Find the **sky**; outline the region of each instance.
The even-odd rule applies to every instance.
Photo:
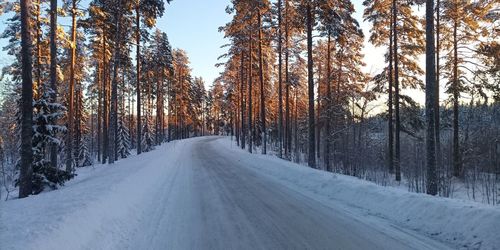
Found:
[[[206,81],[206,86],[210,86],[214,79],[218,77],[223,68],[216,68],[215,64],[222,61],[217,61],[218,57],[227,51],[219,47],[229,41],[224,39],[224,34],[218,32],[218,28],[229,22],[232,18],[224,11],[230,2],[229,0],[173,0],[170,5],[166,6],[166,12],[162,18],[157,22],[157,27],[166,32],[173,47],[182,48],[187,52],[190,59],[193,76],[200,76]],[[367,64],[364,70],[371,73],[381,70],[383,63],[382,50],[375,48],[366,41],[364,50]],[[361,21],[363,11],[362,0],[353,0],[356,10],[355,17],[360,23],[364,31],[366,36],[368,36],[370,25]]]
[[[231,19],[229,15],[225,12],[226,7],[230,1],[222,0],[173,0],[166,8],[165,14],[158,20],[157,27],[167,33],[170,42],[174,48],[180,48],[186,51],[190,59],[193,76],[199,76],[203,78],[206,86],[210,86],[214,79],[218,77],[223,68],[219,68],[215,67],[218,57],[227,51],[219,47],[228,42],[224,40],[224,34],[218,32],[218,28],[228,23]]]

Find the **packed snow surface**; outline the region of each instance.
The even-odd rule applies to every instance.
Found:
[[[494,249],[500,246],[500,209],[471,202],[441,198],[406,192],[397,188],[383,187],[358,179],[303,167],[275,157],[248,153],[238,148],[226,137],[202,137],[168,143],[150,152],[111,164],[79,169],[77,177],[58,190],[26,198],[0,202],[0,249],[399,249]]]

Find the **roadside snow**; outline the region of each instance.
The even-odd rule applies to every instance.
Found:
[[[181,150],[188,140],[161,145],[152,152],[142,154],[138,156],[132,156],[125,160],[121,160],[112,165],[100,165],[79,169],[77,177],[58,190],[43,193],[23,199],[16,199],[0,203],[0,249],[111,249],[121,242],[127,241],[129,236],[135,232],[146,208],[142,203],[147,203],[156,198],[149,195],[157,189],[163,179],[170,174],[172,162],[168,160],[168,155],[175,155]]]
[[[402,227],[407,228],[463,249],[498,249],[500,245],[500,208],[470,201],[431,196],[424,194],[413,193],[394,187],[385,187],[353,177],[331,173],[306,167],[268,155],[250,154],[236,146],[228,137],[215,142],[227,149],[227,154],[237,158],[247,167],[264,174],[290,188],[305,195],[336,207],[343,207],[347,211],[365,217],[366,220],[379,218],[395,224]]]
[[[195,138],[165,144],[151,152],[128,158],[111,165],[99,165],[78,170],[78,176],[60,189],[23,199],[15,199],[0,203],[0,249],[122,249],[143,238],[144,243],[149,242],[155,229],[147,226],[166,210],[170,215],[157,222],[161,224],[173,224],[190,231],[197,228],[188,228],[184,221],[175,220],[175,214],[190,212],[182,204],[193,204],[193,194],[185,193],[189,188],[190,174],[188,166],[192,163],[192,143],[204,138]],[[271,156],[256,154],[251,155],[235,146],[228,137],[211,142],[224,157],[242,162],[245,167],[258,173],[263,178],[267,178],[326,205],[342,210],[365,222],[388,225],[385,230],[402,230],[418,239],[420,235],[425,235],[463,249],[497,249],[500,244],[500,209],[472,202],[428,196],[423,194],[410,193],[397,188],[383,187],[352,177],[338,175],[308,168]],[[169,211],[170,207],[155,208],[161,204],[166,203],[165,198],[181,204],[175,210]],[[174,237],[185,237],[189,240],[190,235],[177,235],[171,231]],[[168,186],[174,182],[178,184],[174,187]]]

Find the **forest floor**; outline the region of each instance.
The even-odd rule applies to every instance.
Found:
[[[383,187],[351,177],[334,174],[308,168],[269,155],[251,154],[238,148],[226,137],[201,137],[167,143],[150,152],[119,161],[112,165],[100,165],[79,169],[78,176],[59,189],[23,199],[14,199],[0,203],[0,249],[399,249],[494,249],[500,246],[500,208],[467,201],[442,198],[407,192],[397,188]]]

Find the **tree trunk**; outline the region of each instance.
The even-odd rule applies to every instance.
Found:
[[[331,36],[329,31],[328,35],[327,46],[327,74],[326,78],[327,92],[327,114],[326,125],[325,148],[324,159],[325,167],[328,172],[331,172],[332,170],[330,162],[330,158],[331,136],[331,129],[332,113],[331,109],[332,107],[331,84]]]
[[[278,142],[279,150],[279,157],[282,158],[283,156],[283,97],[282,88],[283,90],[282,83],[282,0],[278,0],[278,99],[279,97],[278,104],[279,113],[278,122],[278,136],[279,144]]]
[[[111,135],[110,142],[110,152],[109,163],[112,164],[118,158],[117,145],[117,141],[118,107],[118,95],[117,91],[118,87],[118,70],[120,63],[120,54],[119,56],[120,46],[121,18],[120,10],[121,6],[121,2],[120,0],[117,12],[115,15],[116,23],[115,23],[117,31],[115,35],[113,69],[113,77],[111,89],[111,100],[110,123],[110,131]]]
[[[252,60],[253,56],[252,53],[253,49],[252,38],[252,31],[250,31],[249,38],[249,59],[248,80],[248,94],[247,92],[248,98],[248,150],[251,154],[252,152],[253,135],[252,116],[252,111],[253,113],[252,106]]]
[[[308,60],[307,64],[308,68],[308,101],[309,99],[308,108],[308,146],[309,144],[308,153],[308,165],[312,168],[316,168],[315,149],[315,145],[314,106],[314,98],[313,63],[312,47],[313,41],[312,37],[313,21],[313,17],[311,3],[307,5],[306,21],[307,31],[307,42]]]
[[[75,115],[74,132],[74,141],[75,145],[74,148],[73,157],[75,160],[75,167],[79,167],[79,159],[78,154],[79,156],[80,140],[80,118],[81,120],[80,111],[80,99],[79,86],[78,82],[74,82],[76,83],[75,90],[74,117]]]
[[[262,43],[263,37],[262,39],[262,35],[261,14],[259,9],[258,11],[258,16],[259,38],[259,69],[260,91],[260,100],[261,126],[262,148],[262,154],[266,154],[267,149],[266,147],[267,143],[266,132],[266,112],[264,87],[263,66],[263,60]]]
[[[240,134],[241,139],[241,143],[240,145],[242,149],[244,149],[246,144],[245,139],[246,135],[245,120],[245,109],[246,111],[245,102],[244,87],[245,87],[244,66],[244,54],[245,53],[241,52],[240,71],[241,84],[240,85],[240,93],[241,113],[241,118],[240,116],[241,122],[241,136]]]
[[[322,100],[321,91],[321,78],[322,70],[321,63],[319,63],[318,66],[318,72],[317,93],[317,104],[316,125],[316,152],[318,160],[319,161],[321,155],[320,154],[320,150],[321,132],[321,128],[320,124],[321,124],[320,118],[321,112],[321,98]]]
[[[291,131],[290,94],[289,68],[289,21],[288,17],[289,11],[289,0],[285,0],[285,156],[290,160],[292,140]]]
[[[156,114],[155,121],[156,119],[155,126],[155,139],[156,145],[160,145],[160,136],[161,130],[160,126],[161,112],[161,101],[160,103],[161,97],[161,89],[160,78],[157,74],[156,89],[157,89],[156,102]],[[162,69],[157,72],[159,75],[159,73]]]
[[[453,128],[453,172],[454,176],[459,177],[461,176],[461,163],[460,156],[459,133],[459,92],[458,87],[459,89],[458,76],[458,46],[457,29],[458,24],[457,20],[454,21],[453,30],[453,76]]]
[[[90,150],[92,159],[92,163],[93,163],[95,154],[94,147],[94,140],[95,130],[94,126],[95,120],[95,112],[96,110],[95,103],[93,100],[91,103],[91,108],[90,117],[91,119],[90,124],[91,122],[90,127],[91,131],[90,132],[91,145]]]
[[[97,69],[97,85],[98,83],[97,90],[97,132],[97,146],[96,144],[97,152],[97,161],[101,163],[101,147],[102,135],[101,131],[102,119],[102,88],[101,67],[101,63],[98,63]]]
[[[437,183],[435,149],[435,126],[434,122],[435,116],[435,84],[436,78],[435,69],[436,71],[435,62],[434,26],[434,0],[427,0],[426,3],[426,77],[426,118],[427,122],[426,145],[427,167],[427,175],[426,188],[427,194],[433,195],[437,195]]]
[[[141,97],[140,74],[141,76],[140,67],[140,17],[139,0],[136,5],[136,61],[136,92],[137,98],[136,96],[137,106],[137,142],[136,140],[137,146],[137,154],[141,154],[142,150],[141,144],[142,140],[142,131],[141,133],[142,128],[141,119]]]
[[[392,4],[393,8],[393,22],[394,48],[394,74],[395,80],[394,78],[395,84],[395,112],[396,124],[395,147],[395,156],[394,160],[395,166],[395,177],[396,181],[401,181],[400,160],[400,129],[401,131],[400,124],[400,111],[399,80],[398,58],[397,31],[397,9],[396,0],[393,0]]]
[[[22,62],[22,91],[20,107],[21,113],[21,135],[20,158],[19,194],[19,198],[23,198],[29,196],[32,192],[32,177],[33,171],[32,167],[33,155],[32,144],[33,126],[33,96],[32,61],[32,46],[29,17],[32,15],[30,14],[31,0],[20,0],[21,16],[21,52]]]
[[[57,102],[57,41],[57,0],[51,0],[50,3],[50,84],[51,92],[50,96],[51,102]],[[50,148],[50,158],[52,167],[57,168],[58,166],[58,145],[55,143],[51,143]]]
[[[108,128],[109,122],[109,116],[108,107],[109,109],[108,100],[108,81],[107,77],[108,75],[107,68],[106,49],[107,45],[106,40],[106,34],[104,34],[103,37],[104,38],[103,43],[104,44],[103,49],[103,90],[102,94],[103,94],[103,135],[102,160],[102,164],[105,164],[107,160],[108,156],[109,134]]]
[[[37,0],[36,5],[36,18],[35,22],[36,26],[36,63],[35,68],[36,66],[36,81],[34,89],[35,89],[34,95],[34,99],[37,99],[42,93],[41,94],[42,88],[42,76],[41,61],[42,53],[41,42],[41,38],[42,34],[40,17],[41,11],[41,1]]]
[[[162,68],[160,75],[161,75],[160,86],[159,84],[160,91],[159,89],[160,96],[160,100],[159,104],[160,106],[160,110],[159,114],[160,116],[160,125],[159,123],[160,129],[160,140],[159,144],[163,143],[165,139],[165,122],[164,97],[164,84],[165,76],[164,71]]]
[[[294,142],[295,162],[297,162],[298,163],[300,159],[299,150],[299,126],[298,119],[299,121],[298,99],[298,95],[299,89],[297,85],[294,89],[295,95],[294,102],[295,106],[294,113],[295,111],[294,120],[294,125],[295,129],[294,134]]]
[[[72,15],[71,48],[70,61],[71,59],[70,70],[70,76],[68,98],[69,111],[68,112],[68,129],[66,149],[67,154],[66,165],[66,171],[71,172],[73,171],[73,144],[74,114],[74,97],[75,75],[76,51],[76,28],[76,10],[77,12],[76,4],[76,0],[72,0]]]
[[[394,131],[393,107],[394,109],[393,100],[393,78],[394,80],[393,71],[393,63],[394,59],[393,54],[393,34],[394,26],[392,21],[393,17],[393,12],[391,11],[390,31],[389,44],[389,68],[388,81],[389,85],[388,90],[388,145],[388,165],[389,173],[394,173]]]
[[[440,57],[440,23],[440,0],[437,0],[436,11],[436,47],[435,51],[436,57],[436,82],[434,87],[435,91],[435,102],[434,106],[435,114],[435,137],[436,159],[436,168],[438,172],[443,170],[442,163],[442,156],[440,134]]]

